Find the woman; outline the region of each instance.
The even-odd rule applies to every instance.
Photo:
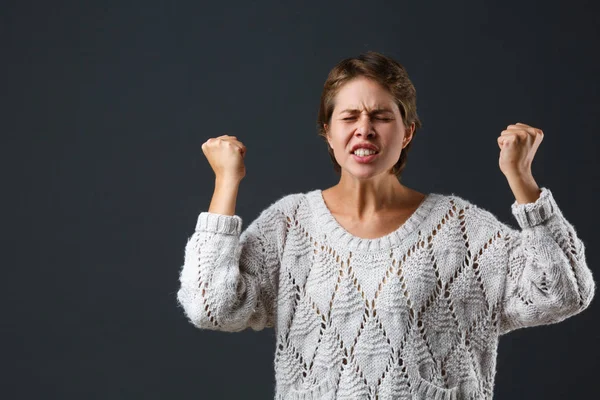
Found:
[[[208,211],[199,214],[195,231],[187,243],[178,299],[190,321],[199,328],[228,331],[274,327],[276,331],[276,399],[492,399],[499,335],[523,327],[556,323],[587,308],[595,294],[595,284],[585,259],[585,249],[573,226],[564,218],[549,188],[538,188],[531,174],[532,159],[543,137],[542,130],[520,123],[508,126],[497,139],[500,150],[499,165],[516,199],[510,208],[521,229],[516,230],[499,222],[493,214],[455,195],[424,194],[403,185],[400,178],[413,137],[421,124],[416,112],[416,92],[403,66],[380,53],[371,52],[341,62],[331,71],[324,86],[318,118],[319,133],[329,145],[329,153],[341,180],[329,189],[287,195],[270,205],[242,232],[242,219],[234,213],[238,187],[245,173],[243,160],[247,149],[236,137],[226,135],[207,140],[201,147],[216,175],[216,188]]]

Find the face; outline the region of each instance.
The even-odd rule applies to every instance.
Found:
[[[397,162],[403,149],[411,140],[414,129],[414,122],[408,131],[404,126],[401,115],[392,95],[383,87],[373,80],[363,77],[358,77],[345,84],[339,91],[335,99],[335,106],[331,119],[330,125],[324,124],[328,134],[328,141],[334,152],[336,160],[342,169],[342,173],[347,172],[358,178],[368,178],[389,171]],[[369,143],[375,145],[378,150],[377,155],[361,157],[352,153],[353,146],[359,143]]]

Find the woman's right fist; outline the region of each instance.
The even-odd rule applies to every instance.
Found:
[[[206,142],[202,144],[202,150],[214,172],[217,179],[226,179],[241,180],[245,175],[245,167],[243,159],[245,157],[246,147],[234,136],[224,135],[214,138],[209,138]]]

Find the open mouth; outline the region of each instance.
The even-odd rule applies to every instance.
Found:
[[[366,163],[370,162],[376,158],[378,156],[379,152],[359,152],[361,151],[352,153],[353,158],[357,161],[361,163]]]

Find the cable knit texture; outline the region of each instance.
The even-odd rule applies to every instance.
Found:
[[[287,195],[270,205],[242,232],[242,218],[201,211],[196,227],[185,248],[178,300],[190,321],[199,328],[226,331],[273,327],[276,333],[275,356],[275,399],[492,399],[499,336],[515,329],[559,322],[586,309],[595,294],[595,282],[586,262],[584,245],[569,222],[563,216],[550,190],[544,187],[535,203],[513,203],[511,209],[520,230],[501,223],[493,214],[456,195],[429,193],[408,220],[393,232],[376,239],[359,238],[346,231],[331,214],[319,190]]]

